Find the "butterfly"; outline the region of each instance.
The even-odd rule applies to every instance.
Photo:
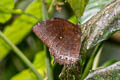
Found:
[[[54,61],[59,63],[60,64],[72,64],[78,61],[80,54],[79,54],[81,46],[81,30],[79,25],[72,24],[72,23],[66,20],[58,18],[54,18],[54,19],[49,20],[41,22],[40,22],[33,27],[33,31],[37,36],[40,39],[49,47],[50,55],[54,57]]]

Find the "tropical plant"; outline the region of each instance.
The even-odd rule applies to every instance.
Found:
[[[120,43],[119,31],[120,29],[120,0],[64,0],[28,0],[1,0],[0,3],[0,80],[61,80],[115,80],[119,80],[120,78],[120,63],[119,59],[120,55],[118,54],[119,52],[120,45],[115,43]],[[56,62],[54,63],[54,59],[50,54],[48,49],[42,41],[38,39],[35,35],[32,30],[32,28],[36,23],[50,19],[55,18],[53,17],[57,17],[65,19],[69,21],[74,24],[81,23],[80,27],[82,32],[81,39],[82,45],[81,43],[80,57],[79,61],[74,64],[73,63],[71,67],[65,65],[61,65]]]

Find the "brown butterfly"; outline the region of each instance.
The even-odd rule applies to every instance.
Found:
[[[79,26],[77,25],[75,25],[68,21],[63,19],[58,18],[54,18],[56,19],[53,19],[45,21],[39,23],[33,27],[33,31],[45,44],[49,47],[50,55],[54,57],[54,61],[55,61],[61,64],[71,64],[75,63],[78,59],[80,55],[79,54],[81,46],[81,31]]]

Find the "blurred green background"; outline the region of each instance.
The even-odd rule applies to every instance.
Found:
[[[28,57],[29,60],[33,63],[40,73],[45,79],[46,77],[46,61],[45,63],[46,56],[45,52],[43,49],[43,44],[35,35],[32,31],[32,28],[37,22],[42,21],[42,9],[41,0],[0,0],[0,30],[5,34],[7,38],[13,42],[24,54],[24,55]],[[0,80],[36,80],[36,78],[34,74],[32,72],[16,54],[11,49],[5,41],[0,38]],[[51,17],[51,18],[56,17],[67,19],[73,23],[77,23],[79,21],[82,23],[86,22],[88,20],[99,11],[106,5],[110,3],[110,2],[114,0],[89,0],[89,1],[82,17],[78,19],[76,18],[72,9],[68,3],[64,3],[63,5],[59,5],[61,9],[60,11],[55,9],[53,14]],[[100,65],[101,65],[106,62],[111,60],[114,61],[120,60],[120,40],[119,42],[120,37],[114,37],[117,35],[115,35],[105,42],[103,50],[101,54],[100,61]],[[58,76],[61,71],[62,67],[61,65],[57,64],[58,63],[53,64],[53,59],[51,56],[51,62],[53,70],[55,80],[58,80]],[[52,0],[45,0],[47,9],[48,9],[52,2]],[[59,2],[64,2],[64,0],[56,0]]]

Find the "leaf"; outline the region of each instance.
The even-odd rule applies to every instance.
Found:
[[[119,80],[120,78],[120,61],[119,61],[114,64],[105,68],[96,70],[91,72],[84,80]]]
[[[76,16],[73,16],[69,18],[69,21],[74,24],[77,24],[78,22],[78,20]]]
[[[46,6],[50,6],[52,2],[52,0],[45,0],[45,3],[48,5]]]
[[[51,63],[51,61],[49,53],[49,50],[44,44],[45,48],[44,48],[46,55],[46,62],[47,70],[47,74],[48,80],[54,80],[53,75],[53,71]]]
[[[12,77],[11,80],[37,80],[36,76],[35,76],[31,70],[27,69],[28,70],[25,70],[18,74]]]
[[[45,56],[45,52],[43,51],[40,52],[39,51],[35,57],[34,62],[33,60],[33,64],[38,70],[42,76],[45,76],[46,70]],[[25,69],[27,70],[24,70],[11,78],[11,80],[37,80],[37,78],[36,77],[30,69]]]
[[[81,17],[83,14],[85,7],[88,2],[88,0],[66,0],[66,2],[68,2],[73,10],[75,14],[77,17]]]
[[[14,7],[14,0],[1,0],[0,3],[0,23],[4,23],[10,19],[11,18],[11,14],[4,13],[5,10],[6,12],[6,9],[11,9],[11,11]]]
[[[114,0],[89,0],[89,1],[85,9],[83,16],[79,19],[81,23],[85,23],[87,21],[93,16],[96,14],[98,13],[96,12],[98,12],[108,4]]]
[[[99,67],[102,68],[109,66],[114,63],[118,61],[119,60],[112,59],[114,60],[110,60],[106,62],[101,66]]]
[[[103,9],[97,14],[90,19],[90,20],[85,23],[81,25],[81,29],[82,33],[85,33],[81,35],[83,36],[81,37],[82,41],[83,45],[82,43],[84,49],[86,50],[90,49],[99,43],[107,39],[115,32],[119,30],[120,30],[120,2],[119,0],[115,0],[117,1],[114,1]]]
[[[45,61],[46,55],[44,51],[40,51],[40,53],[39,51],[35,57],[34,61],[33,62],[33,66],[34,64],[36,68],[40,70],[40,74],[44,75],[44,74],[46,70],[46,62]]]
[[[51,63],[49,52],[49,50],[46,45],[44,45],[44,49],[46,56],[46,62],[47,72],[47,76],[48,80],[55,80],[53,78],[53,74],[52,67],[50,61]],[[47,10],[44,0],[42,0],[42,11],[43,17],[43,21],[49,19]]]
[[[36,0],[34,1],[27,7],[27,9],[25,10],[25,13],[28,13],[31,14],[31,15],[28,16],[28,15],[21,15],[21,16],[19,16],[18,18],[16,18],[16,20],[11,25],[7,26],[4,30],[3,32],[4,32],[4,34],[7,36],[7,38],[12,41],[12,43],[14,43],[15,45],[19,44],[29,33],[32,30],[32,27],[39,21],[34,18],[33,18],[34,15],[36,17],[41,19],[42,18],[42,14],[41,14],[43,12],[41,11],[41,1],[40,0]],[[6,56],[11,49],[2,39],[0,39],[0,60],[2,60]],[[31,15],[33,15],[32,17]]]

